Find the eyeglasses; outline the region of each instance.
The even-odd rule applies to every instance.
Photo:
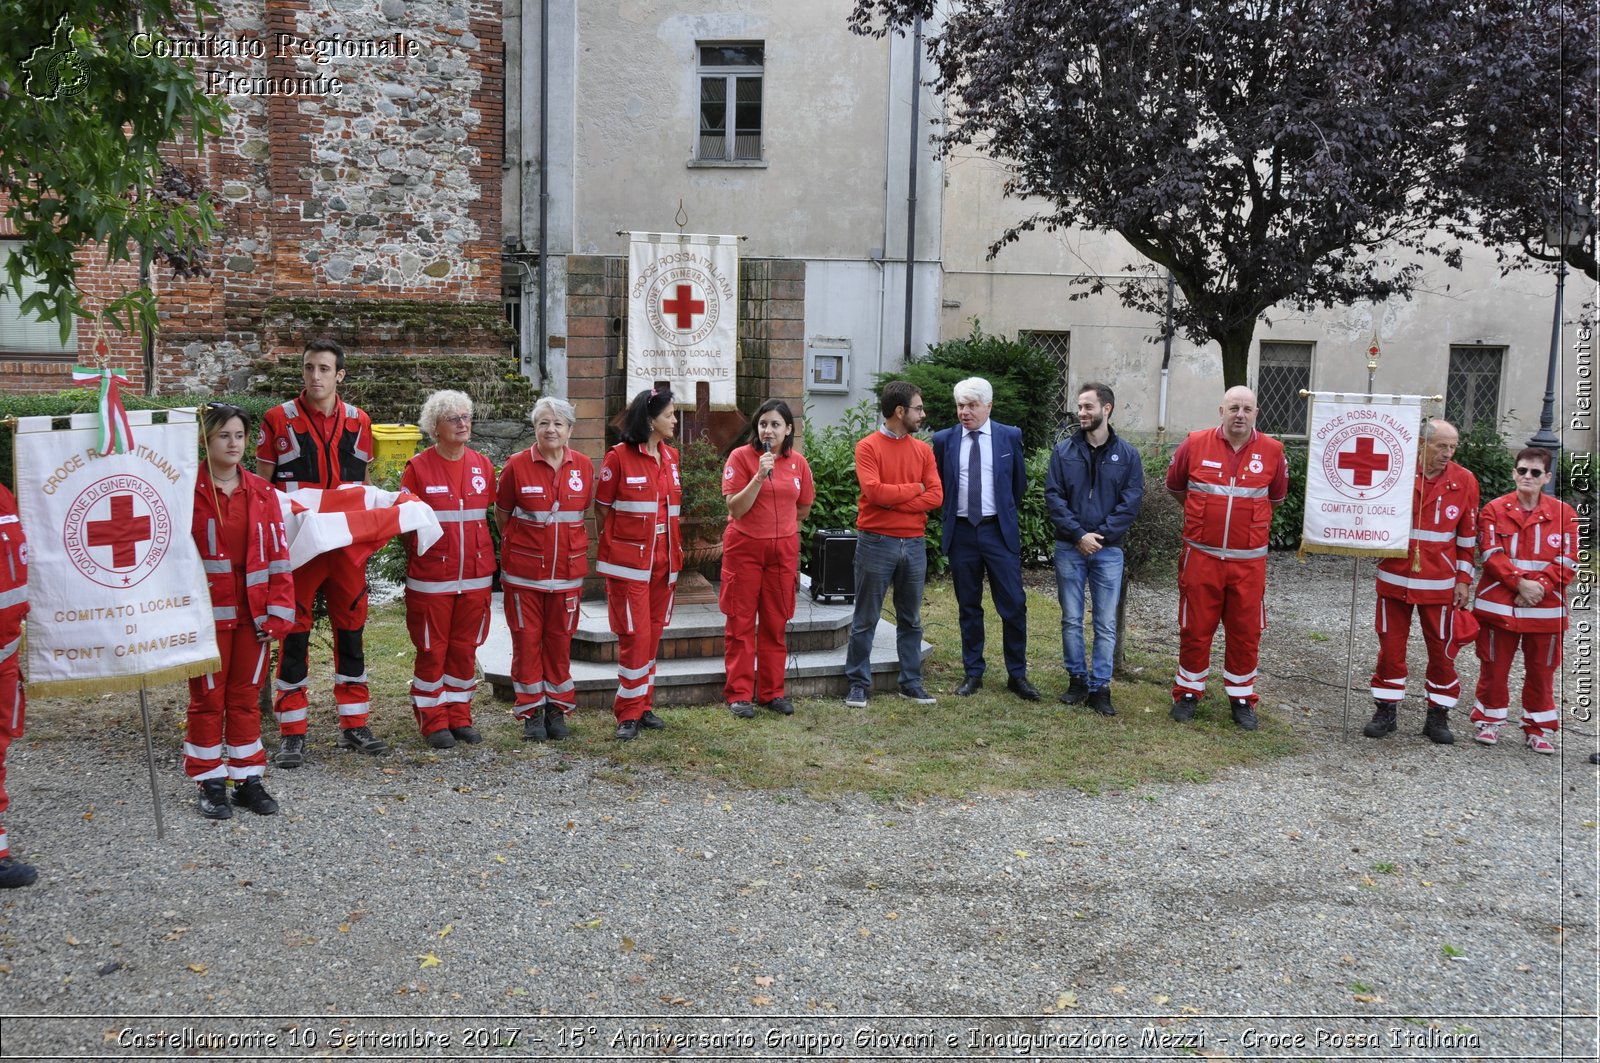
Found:
[[[1540,477],[1546,474],[1546,470],[1542,468],[1533,468],[1517,466],[1515,472],[1517,476],[1528,477]]]
[[[441,417],[441,419],[455,426],[460,427],[468,425],[472,423],[472,414],[458,414]]]

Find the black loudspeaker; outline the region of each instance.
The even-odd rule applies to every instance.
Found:
[[[839,600],[847,604],[854,602],[854,586],[853,565],[856,546],[856,532],[846,529],[822,529],[814,532],[810,567],[811,581],[811,595],[814,600]]]

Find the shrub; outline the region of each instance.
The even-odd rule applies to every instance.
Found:
[[[1514,449],[1508,442],[1502,429],[1486,421],[1481,421],[1469,432],[1463,433],[1453,460],[1473,473],[1478,480],[1481,500],[1485,503],[1515,490],[1514,467]]]
[[[1183,507],[1165,488],[1164,481],[1171,459],[1171,449],[1163,445],[1152,443],[1139,448],[1145,476],[1145,488],[1140,511],[1123,542],[1125,568],[1130,579],[1171,576],[1174,572],[1181,547]]]
[[[876,429],[878,421],[877,406],[875,400],[864,400],[845,412],[840,422],[819,430],[814,417],[808,409],[804,422],[803,452],[812,471],[815,488],[815,499],[811,510],[802,527],[803,544],[808,544],[814,532],[824,529],[853,529],[857,522],[859,489],[855,473],[855,447],[857,442]],[[809,564],[809,546],[802,548],[803,559]]]
[[[1056,428],[1040,411],[1054,409],[1053,398],[1061,389],[1060,370],[1053,356],[1033,346],[984,333],[975,317],[969,336],[930,346],[924,355],[910,361],[894,372],[878,374],[874,395],[881,395],[883,385],[892,380],[906,379],[921,388],[929,424],[939,429],[956,423],[952,386],[963,379],[980,375],[994,387],[994,419],[1022,429],[1025,447],[1030,453],[1050,443]]]
[[[1304,506],[1309,446],[1302,442],[1285,442],[1284,453],[1289,475],[1289,491],[1284,501],[1275,508],[1269,535],[1269,546],[1278,549],[1297,549],[1301,542],[1304,518]]]

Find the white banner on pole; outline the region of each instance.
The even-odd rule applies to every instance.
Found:
[[[635,233],[630,243],[626,397],[630,398],[659,380],[668,382],[680,406],[694,406],[697,382],[708,382],[712,409],[736,409],[736,381],[738,290],[738,237],[726,235]]]
[[[1376,557],[1405,557],[1409,544],[1420,425],[1420,409],[1425,396],[1311,393],[1313,401],[1301,548],[1301,553],[1330,553]]]
[[[166,424],[153,424],[150,411],[129,411],[135,444],[125,453],[99,454],[99,415],[73,414],[70,430],[52,430],[52,417],[19,417],[15,444],[16,494],[30,549],[27,669],[30,694],[63,695],[154,686],[216,671],[220,664],[205,573],[192,536],[193,497],[198,468],[198,426],[194,409],[168,411]]]

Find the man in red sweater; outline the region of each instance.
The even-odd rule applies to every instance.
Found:
[[[932,446],[912,436],[925,420],[921,391],[907,381],[892,381],[884,387],[879,404],[885,420],[883,427],[857,443],[856,471],[860,489],[857,544],[854,562],[855,608],[844,671],[850,685],[845,704],[858,709],[866,706],[872,684],[870,654],[885,595],[892,586],[896,619],[900,694],[920,704],[935,704],[922,683],[920,607],[926,578],[925,527],[928,513],[943,505],[943,491]]]

